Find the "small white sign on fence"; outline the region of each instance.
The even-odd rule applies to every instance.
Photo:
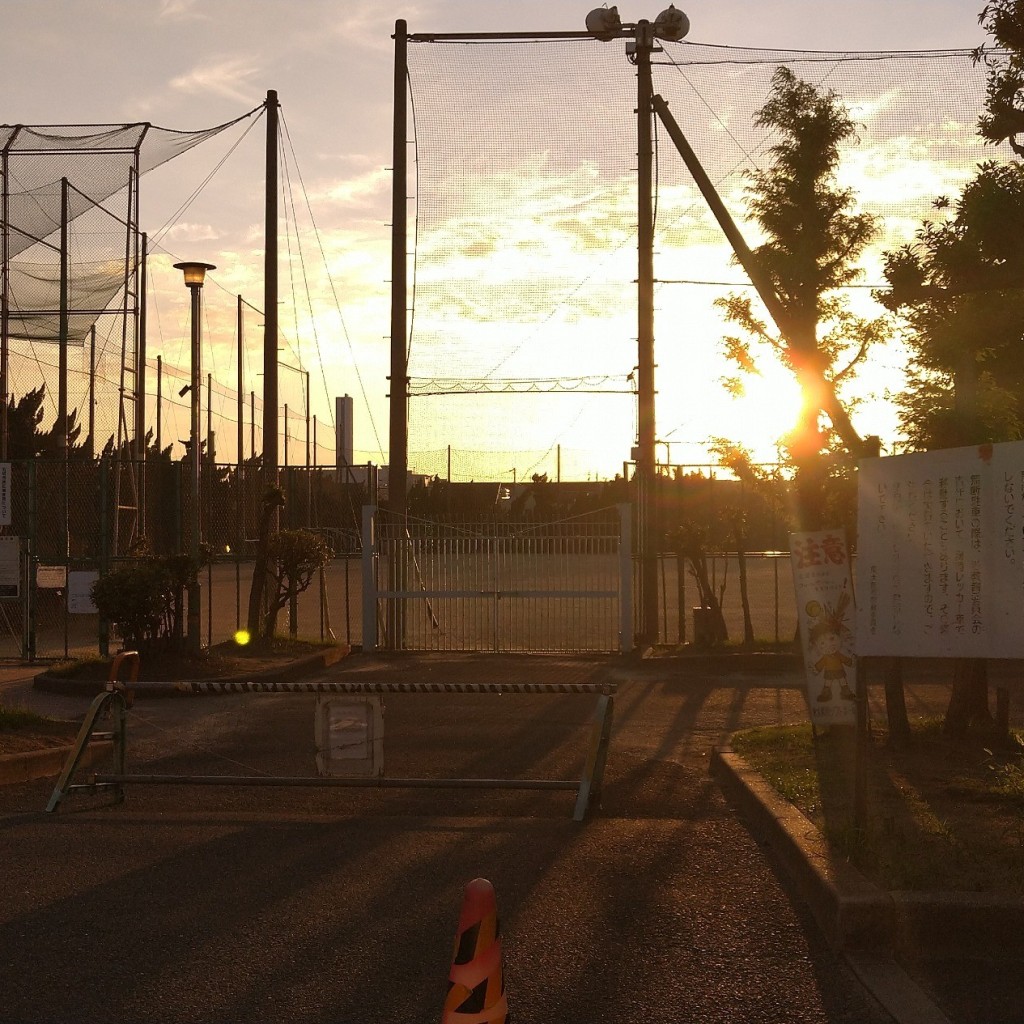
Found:
[[[37,565],[36,570],[36,587],[42,589],[63,589],[67,583],[67,571],[65,566],[57,565]]]
[[[15,536],[0,537],[0,598],[17,598],[20,593],[20,538]]]
[[[12,522],[11,499],[11,463],[0,463],[0,526],[9,526]]]
[[[70,571],[68,575],[68,598],[67,602],[68,612],[72,614],[96,614],[98,610],[92,599],[91,590],[93,584],[99,577],[99,573],[95,571]]]

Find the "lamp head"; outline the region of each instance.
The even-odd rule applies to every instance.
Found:
[[[654,23],[654,35],[661,39],[675,42],[680,40],[688,34],[690,27],[689,20],[685,14],[670,4],[668,8],[659,14]]]
[[[201,262],[181,262],[174,265],[175,269],[183,270],[185,284],[190,287],[200,287],[204,284],[205,275],[208,270],[217,269],[214,265]]]
[[[611,41],[619,36],[622,26],[616,5],[609,8],[596,8],[589,13],[586,18],[586,28],[589,33],[601,41]]]

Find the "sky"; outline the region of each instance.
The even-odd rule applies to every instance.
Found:
[[[306,405],[300,370],[308,371],[310,412],[320,427],[320,448],[330,447],[333,396],[348,393],[356,399],[356,458],[386,461],[388,368],[393,41],[395,19],[405,18],[411,31],[579,31],[592,4],[561,0],[414,0],[401,4],[368,0],[0,0],[0,123],[63,124],[144,121],[179,130],[201,129],[233,119],[262,103],[268,89],[278,90],[287,136],[295,223],[302,236],[302,253],[282,273],[282,295],[289,303],[299,266],[311,289],[298,314],[282,312],[282,397],[299,421]],[[205,292],[209,328],[203,368],[223,387],[214,403],[229,421],[238,366],[233,332],[234,295],[262,304],[263,121],[243,137],[238,129],[149,175],[142,185],[142,225],[154,241],[149,351],[168,367],[188,368],[187,295],[169,264],[181,258],[216,264]],[[484,452],[456,460],[455,477],[524,478],[532,469],[550,470],[555,446],[564,447],[564,476],[610,475],[628,457],[635,427],[630,397],[532,400],[475,397],[436,415],[414,398],[410,449]],[[680,5],[691,21],[690,42],[733,46],[823,50],[939,49],[974,47],[985,40],[976,18],[982,0],[870,0],[825,6],[820,0],[696,0]],[[658,435],[672,461],[703,461],[707,437],[729,432],[769,459],[773,435],[785,426],[789,383],[782,376],[766,379],[742,409],[726,396],[713,369],[683,368],[664,342],[658,349]],[[888,446],[898,442],[882,376],[867,382],[862,433],[879,432]],[[260,383],[263,322],[253,315],[246,323],[243,394]],[[573,356],[571,345],[558,373],[618,373],[632,366],[626,352],[606,361]],[[510,362],[496,375],[548,377],[558,360]],[[711,319],[692,325],[688,344],[712,352],[721,332]],[[187,430],[187,408],[170,405],[164,413],[166,435]],[[655,17],[660,8],[631,2],[618,5],[625,21]],[[461,356],[435,358],[432,373],[458,375]],[[498,334],[481,328],[473,337],[505,354]],[[185,210],[178,209],[223,159],[214,178]],[[425,456],[420,469],[443,474],[447,468]],[[616,328],[620,337],[636,336],[626,317]],[[485,272],[480,261],[458,272],[471,276]],[[290,429],[291,444],[300,444],[302,426]],[[453,268],[433,266],[422,273],[445,274]]]

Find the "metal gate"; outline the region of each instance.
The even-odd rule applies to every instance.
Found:
[[[369,505],[363,511],[363,649],[513,652],[602,652],[631,650],[633,643],[631,520],[629,505],[625,504],[579,516],[548,522],[512,522],[498,517],[484,521],[441,521],[398,516]]]

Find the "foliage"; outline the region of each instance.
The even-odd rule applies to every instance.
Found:
[[[884,274],[892,290],[878,295],[881,301],[904,316],[910,359],[907,390],[898,400],[903,428],[914,448],[925,449],[1019,439],[1024,429],[1024,355],[1019,342],[1024,333],[1024,308],[1020,301],[1019,283],[1024,273],[1024,165],[983,163],[954,205],[946,197],[935,200],[936,219],[922,224],[913,243],[886,255]]]
[[[887,317],[867,319],[853,313],[837,290],[855,281],[862,273],[856,262],[877,231],[873,217],[856,211],[853,191],[839,187],[835,179],[842,145],[855,140],[855,125],[836,94],[801,81],[787,68],[778,68],[773,76],[771,97],[758,114],[756,123],[782,137],[771,150],[771,166],[751,173],[747,193],[748,209],[768,237],[752,254],[766,272],[787,315],[784,334],[773,329],[755,313],[750,297],[733,294],[716,301],[728,320],[743,332],[723,339],[725,352],[743,374],[758,373],[759,359],[770,352],[797,376],[804,395],[795,430],[783,442],[797,470],[801,514],[805,529],[821,523],[829,473],[822,452],[842,446],[859,456],[862,442],[849,422],[848,408],[839,403],[836,390],[853,376],[871,346],[883,338]],[[743,387],[741,376],[726,384],[734,391]],[[830,428],[821,429],[821,412],[828,414]]]
[[[44,414],[45,385],[41,385],[16,399],[13,395],[8,399],[8,456],[12,461],[39,457],[55,457],[62,453],[63,433],[62,425],[55,421],[46,432],[40,429]],[[77,422],[77,412],[71,411],[68,416],[67,430],[69,450],[76,448],[81,432],[81,427]]]
[[[273,584],[273,593],[267,593],[268,607],[261,636],[265,639],[273,637],[278,613],[309,587],[315,576],[330,558],[330,550],[324,536],[304,530],[282,530],[270,535],[267,546],[267,577]]]
[[[182,634],[182,593],[195,578],[198,568],[188,556],[176,555],[168,557],[148,557],[122,565],[103,575],[92,586],[92,597],[101,615],[115,625],[126,646],[143,652],[161,638],[180,638]]]
[[[1007,142],[1018,156],[1024,156],[1024,146],[1017,140],[1024,130],[1024,102],[1021,97],[1024,90],[1024,0],[992,0],[982,9],[978,21],[993,38],[995,47],[981,46],[974,52],[975,60],[988,66],[988,74],[985,107],[986,111],[979,120],[979,135],[991,143]]]

